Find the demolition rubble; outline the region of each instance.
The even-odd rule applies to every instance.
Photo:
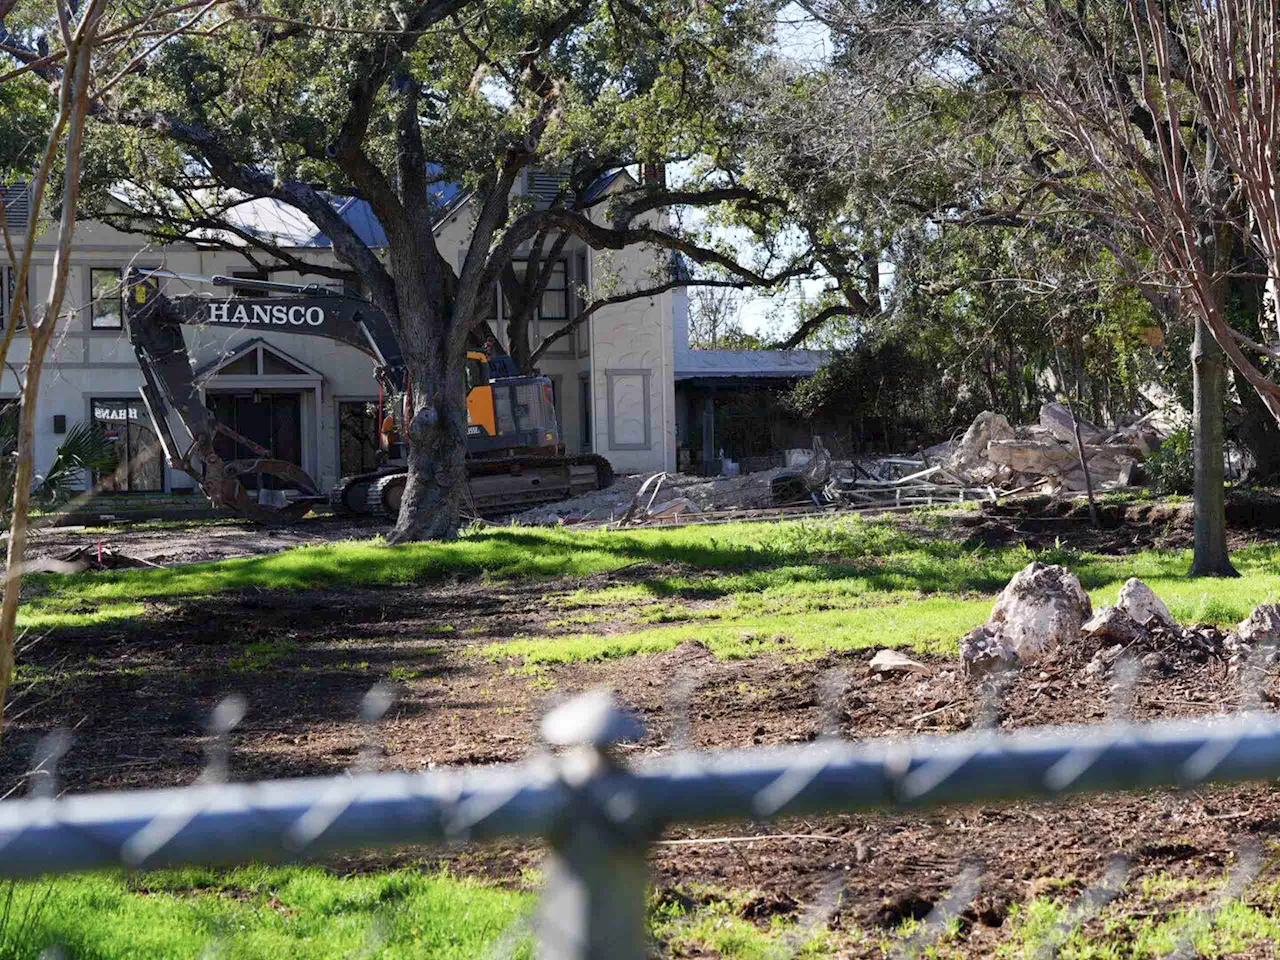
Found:
[[[1226,631],[1207,623],[1184,628],[1150,587],[1133,577],[1121,588],[1115,605],[1095,611],[1078,579],[1063,567],[1034,562],[1017,573],[997,599],[989,620],[966,635],[960,642],[960,671],[970,679],[981,683],[1029,667],[1053,673],[1069,671],[1083,681],[1112,675],[1123,667],[1159,674],[1215,659],[1224,663],[1229,675],[1264,665],[1274,659],[1280,643],[1280,604],[1263,604],[1233,630]]]
[[[1003,415],[987,411],[979,415],[961,437],[923,450],[919,457],[891,457],[872,460],[835,461],[816,443],[812,461],[803,468],[780,472],[771,482],[776,503],[810,501],[851,507],[884,505],[915,506],[975,500],[995,501],[1004,496],[1027,492],[1057,494],[1086,491],[1085,465],[1093,491],[1110,491],[1134,486],[1139,466],[1171,433],[1171,426],[1156,413],[1110,431],[1084,421],[1075,422],[1070,410],[1060,403],[1042,405],[1037,423],[1015,427]]]
[[[1135,484],[1141,462],[1166,439],[1173,427],[1157,413],[1110,431],[1085,421],[1075,422],[1069,409],[1060,403],[1043,404],[1037,423],[1013,427],[1003,415],[987,411],[979,415],[960,437],[922,450],[917,456],[837,459],[816,436],[811,450],[788,452],[789,467],[741,476],[707,478],[666,473],[620,478],[614,486],[556,503],[540,505],[513,517],[517,522],[534,524],[597,523],[628,525],[681,521],[710,514],[737,513],[796,507],[877,510],[980,501],[992,502],[1020,494],[1073,494],[1086,489],[1082,450],[1094,492],[1122,490]]]

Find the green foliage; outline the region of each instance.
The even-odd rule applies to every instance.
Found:
[[[46,509],[64,502],[82,490],[84,470],[94,474],[109,473],[117,466],[115,445],[107,441],[100,425],[84,420],[72,426],[58,446],[53,463],[43,476],[38,476],[33,485],[33,503]],[[18,441],[18,409],[15,402],[0,410],[0,517],[7,518],[12,508]]]
[[[91,421],[83,421],[71,426],[58,448],[53,463],[40,480],[36,490],[37,497],[47,503],[62,502],[81,490],[85,470],[94,475],[109,473],[117,467],[117,446],[107,440],[100,425]]]
[[[1151,485],[1157,493],[1167,495],[1192,493],[1194,489],[1194,471],[1193,438],[1190,427],[1181,427],[1173,432],[1144,462],[1144,467]]]

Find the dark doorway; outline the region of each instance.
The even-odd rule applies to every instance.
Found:
[[[339,476],[348,476],[373,471],[377,466],[379,415],[377,402],[367,401],[343,401],[338,403],[339,421],[339,451],[340,455]]]
[[[207,406],[220,423],[271,452],[272,457],[302,466],[301,419],[301,394],[294,392],[279,392],[256,391],[252,393],[211,393],[207,395]],[[260,455],[256,450],[220,433],[215,440],[215,449],[223,459],[252,459]],[[240,479],[247,490],[288,488],[287,482],[273,476],[246,474]]]

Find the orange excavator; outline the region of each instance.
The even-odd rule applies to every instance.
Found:
[[[264,523],[298,519],[319,503],[327,503],[337,513],[396,517],[407,478],[407,463],[400,437],[412,399],[400,352],[384,315],[369,301],[319,286],[216,276],[208,278],[158,271],[134,271],[127,280],[125,313],[129,336],[143,374],[142,397],[170,465],[196,478],[211,503]],[[203,403],[182,332],[183,325],[324,337],[348,344],[371,356],[379,386],[379,464],[373,471],[341,478],[326,495],[303,469],[221,423]],[[477,514],[493,515],[610,486],[613,481],[612,465],[600,455],[566,455],[561,440],[550,378],[520,374],[510,357],[470,350],[466,359],[468,492]],[[196,295],[166,296],[156,280],[165,276],[265,295],[218,297]],[[294,492],[283,506],[268,506],[255,499],[239,478],[249,475],[269,475]],[[255,456],[227,461],[215,449],[217,436],[228,437]],[[190,444],[180,444],[168,421],[172,409],[191,438]],[[396,395],[404,397],[399,405],[385,400]]]

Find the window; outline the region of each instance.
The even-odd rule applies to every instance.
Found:
[[[379,448],[379,414],[377,401],[340,401],[338,405],[339,423],[339,476],[349,476],[374,471],[377,466],[377,455]]]
[[[115,445],[117,465],[113,473],[95,476],[94,481],[99,490],[111,492],[156,492],[164,490],[164,464],[163,451],[155,431],[140,399],[92,399],[91,403],[93,420],[102,429],[105,439]]]
[[[119,330],[123,327],[122,320],[123,314],[121,272],[120,268],[90,268],[91,299],[91,329]]]
[[[579,381],[580,444],[582,452],[590,452],[592,448],[592,387],[588,377],[582,376]]]
[[[577,253],[575,260],[575,267],[574,316],[579,317],[586,308],[589,278],[588,256],[586,251],[582,250]],[[579,323],[576,330],[577,348],[577,355],[584,358],[590,354],[590,319]]]
[[[651,444],[650,406],[651,400],[651,371],[644,369],[606,370],[608,443],[609,450],[633,450],[648,449]]]
[[[562,260],[554,265],[552,273],[543,295],[539,311],[539,319],[543,321],[554,321],[558,324],[563,324],[568,318],[568,290],[566,262]]]
[[[17,271],[11,267],[5,266],[0,268],[0,329],[7,324],[11,307],[17,295]]]

